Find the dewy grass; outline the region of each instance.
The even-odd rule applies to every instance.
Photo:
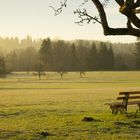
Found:
[[[66,139],[71,140],[85,140],[83,139],[90,140],[94,139],[105,140],[132,140],[139,139],[140,133],[140,124],[134,121],[140,122],[140,112],[135,120],[133,117],[127,118],[124,114],[112,115],[109,107],[103,104],[110,102],[115,101],[119,91],[123,91],[140,90],[140,72],[87,72],[84,78],[80,78],[79,73],[72,72],[64,75],[64,79],[62,81],[59,75],[55,73],[49,73],[49,77],[43,77],[43,80],[39,80],[31,74],[22,73],[22,77],[18,72],[18,77],[14,73],[14,76],[10,75],[5,79],[0,79],[0,139],[12,140],[22,140],[20,139],[34,140],[39,139],[60,140]],[[91,117],[100,121],[87,122],[81,121],[85,117]],[[134,114],[137,108],[137,106],[130,107],[127,109],[130,113]],[[25,79],[23,75],[23,74],[25,74]]]

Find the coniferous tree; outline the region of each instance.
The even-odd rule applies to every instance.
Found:
[[[20,56],[20,61],[22,66],[23,64],[23,67],[21,67],[25,70],[23,71],[27,71],[28,74],[30,71],[33,71],[36,64],[36,62],[38,58],[37,57],[37,53],[35,48],[33,47],[29,47],[27,48],[23,51],[22,52]]]
[[[38,60],[35,66],[35,70],[36,70],[38,74],[39,80],[41,80],[41,76],[43,71],[44,71],[44,66],[42,62],[43,61]]]
[[[108,59],[109,61],[108,52],[107,45],[106,44],[101,42],[100,45],[100,49],[98,55],[98,66],[99,70],[107,70],[108,68]]]
[[[52,48],[51,41],[48,37],[47,40],[43,40],[41,47],[39,51],[40,57],[44,65],[46,70],[52,70],[53,68],[52,69],[53,65],[53,61],[52,50],[51,46]]]
[[[68,50],[67,52],[68,47],[67,46],[68,44],[62,40],[58,40],[60,41],[55,42],[54,49],[53,54],[54,52],[54,65],[55,63],[54,67],[54,71],[61,72],[63,72],[68,71],[69,67],[68,54]]]
[[[72,44],[71,47],[71,53],[70,58],[71,56],[70,63],[70,67],[72,68],[69,68],[73,71],[78,71],[78,70],[80,67],[80,63],[78,58],[76,49],[75,44]]]
[[[98,65],[98,61],[97,50],[95,43],[93,41],[91,48],[90,47],[89,52],[87,56],[87,66],[88,70],[93,71],[93,70],[97,70]]]
[[[87,71],[88,67],[87,69],[87,62],[88,48],[84,46],[86,45],[82,43],[84,42],[80,41],[77,47],[77,55],[79,60],[80,68],[80,73],[85,73],[83,72]]]
[[[114,68],[114,60],[115,62],[114,57],[114,53],[111,45],[110,44],[108,51],[108,57],[109,55],[108,60],[108,66],[109,70],[113,70]]]

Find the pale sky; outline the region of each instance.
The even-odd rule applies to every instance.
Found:
[[[49,6],[51,5],[55,7],[59,6],[59,0],[46,0],[0,0],[0,36],[4,37],[9,36],[16,36],[20,38],[23,38],[29,35],[35,38],[44,38],[49,37],[53,39],[56,38],[69,40],[78,39],[100,40],[104,41],[123,42],[133,42],[137,39],[136,38],[131,36],[109,36],[107,37],[103,35],[101,25],[97,24],[86,24],[83,26],[79,26],[73,22],[78,21],[77,15],[74,15],[73,12],[76,8],[80,6],[80,2],[83,2],[83,0],[69,0],[68,6],[63,11],[60,15],[56,16],[54,16],[54,12],[53,11]],[[113,3],[114,0],[109,3],[109,4],[106,9],[106,10],[108,14],[108,20],[110,24],[110,25],[120,27],[125,27],[124,21],[126,20],[124,16],[114,11],[118,10],[118,7],[116,3]],[[88,2],[90,3],[85,5],[90,13],[94,16],[94,15],[98,15],[97,12],[92,3]]]

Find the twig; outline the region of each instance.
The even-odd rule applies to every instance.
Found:
[[[48,6],[54,10],[55,16],[60,14],[65,6],[66,8],[67,6],[67,0],[62,1],[60,3],[60,7],[57,9],[56,9],[52,6]]]
[[[85,21],[88,25],[92,20],[94,24],[95,23],[97,22],[101,24],[101,20],[100,22],[97,16],[95,16],[93,17],[87,13],[86,9],[82,9],[84,10],[82,12],[80,9],[76,9],[78,10],[74,11],[74,14],[78,14],[78,18],[81,19],[77,22],[74,22],[80,25],[82,25]]]

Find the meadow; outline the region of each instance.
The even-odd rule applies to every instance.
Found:
[[[104,104],[116,101],[116,97],[118,96],[118,92],[123,91],[131,91],[140,90],[140,71],[133,71],[129,72],[123,71],[125,72],[87,72],[82,79],[78,72],[70,72],[65,74],[63,80],[58,73],[49,72],[47,75],[42,77],[42,80],[38,80],[38,76],[35,76],[31,73],[28,74],[24,72],[13,73],[8,75],[4,78],[0,78],[0,140],[68,140],[119,140],[131,140],[140,139],[140,112],[135,119],[130,115],[130,117],[126,117],[124,114],[112,115],[109,106]],[[138,106],[130,106],[128,110],[130,114],[134,114]],[[85,117],[91,117],[98,121],[87,122],[81,121]]]

